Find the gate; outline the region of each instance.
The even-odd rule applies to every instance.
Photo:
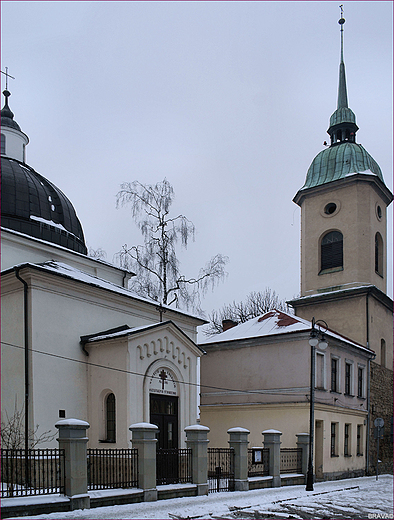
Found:
[[[156,452],[156,479],[157,485],[175,484],[180,483],[192,482],[192,453],[190,448],[180,449],[174,448],[172,449],[158,449]]]
[[[208,448],[208,489],[209,493],[225,491],[234,491],[234,450],[231,448]]]

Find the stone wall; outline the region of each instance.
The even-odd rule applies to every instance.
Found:
[[[377,448],[377,441],[374,437],[374,421],[378,416],[384,419],[384,435],[379,442],[379,460],[382,461],[379,465],[379,474],[386,473],[393,474],[393,440],[392,429],[393,407],[393,371],[383,367],[371,361],[371,369],[370,392],[371,397],[370,404],[371,414],[370,419],[370,447],[369,470],[371,474],[376,474]]]

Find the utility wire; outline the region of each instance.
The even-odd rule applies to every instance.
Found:
[[[289,388],[290,392],[282,391],[269,391],[230,389],[232,388],[219,387],[208,385],[202,385],[198,383],[176,381],[181,384],[214,390],[224,391],[242,394],[274,395],[293,395],[306,396],[305,392],[293,392]],[[105,369],[137,376],[142,377],[147,376],[145,374],[119,368],[106,366],[86,361],[71,358],[57,354],[41,351],[34,349],[27,349],[31,352],[44,355],[85,365]],[[1,344],[7,346],[23,350],[25,347],[2,341]],[[161,377],[151,376],[152,378],[161,380]]]

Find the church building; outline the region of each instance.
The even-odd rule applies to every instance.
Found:
[[[387,294],[387,207],[394,197],[386,185],[379,165],[356,139],[358,128],[355,115],[348,105],[343,46],[343,30],[345,19],[340,18],[341,50],[337,107],[330,119],[328,131],[330,142],[314,159],[307,173],[305,184],[292,200],[301,207],[301,291],[299,297],[288,302],[294,308],[295,316],[275,311],[236,326],[200,343],[208,354],[201,361],[201,422],[211,428],[211,438],[220,444],[224,442],[222,430],[236,426],[250,429],[252,443],[261,444],[261,431],[272,428],[282,432],[283,447],[295,446],[297,433],[309,432],[309,376],[311,369],[308,342],[313,320],[322,320],[329,326],[325,332],[329,347],[323,352],[316,348],[315,359],[315,377],[314,466],[316,476],[321,479],[360,475],[376,470],[377,455],[374,422],[377,417],[385,421],[384,436],[380,440],[381,471],[392,472],[393,424],[393,302]]]
[[[26,146],[30,140],[15,120],[9,105],[10,92],[5,89],[5,105],[1,111],[1,227],[1,263],[1,403],[2,423],[12,418],[15,412],[22,413],[28,426],[21,434],[25,438],[38,427],[36,437],[47,431],[56,432],[54,425],[61,418],[76,418],[89,422],[89,447],[130,448],[130,423],[151,422],[159,426],[158,445],[163,448],[183,446],[185,442],[184,428],[197,421],[197,360],[204,352],[196,345],[197,327],[205,323],[202,319],[176,309],[158,306],[157,302],[139,297],[127,288],[132,273],[88,256],[82,227],[72,203],[56,186],[26,163]],[[40,447],[57,447],[54,440]]]

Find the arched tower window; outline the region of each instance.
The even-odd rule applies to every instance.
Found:
[[[380,233],[376,233],[375,238],[375,271],[381,276],[383,276],[383,241],[382,237]]]
[[[107,442],[116,442],[116,405],[115,394],[111,393],[107,395],[105,404],[106,414],[106,438]]]
[[[386,367],[386,343],[384,339],[381,339],[381,365],[382,367]]]
[[[321,271],[328,269],[334,268],[343,267],[343,235],[338,231],[331,231],[325,235],[322,239],[321,244]]]
[[[4,155],[6,154],[6,136],[3,134],[1,134],[1,154]]]

